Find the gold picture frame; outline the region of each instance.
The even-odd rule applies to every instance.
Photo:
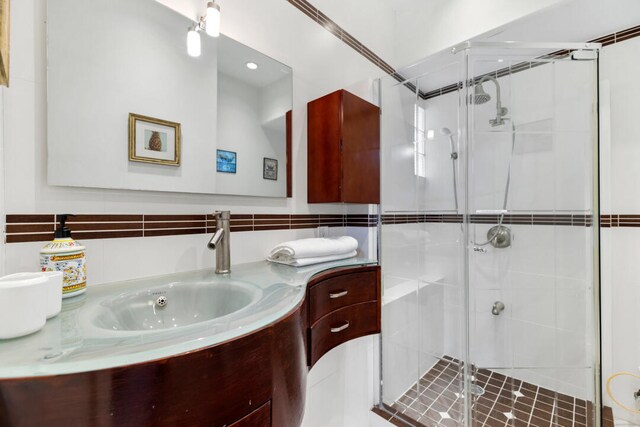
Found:
[[[10,53],[10,0],[0,0],[0,85],[9,87],[9,75]]]
[[[180,166],[181,134],[181,124],[138,114],[129,113],[129,161],[175,166]]]

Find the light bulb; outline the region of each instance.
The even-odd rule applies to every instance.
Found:
[[[206,19],[206,32],[209,36],[216,37],[220,36],[220,8],[218,4],[214,2],[210,2],[207,4]]]
[[[246,67],[251,70],[255,70],[259,67],[258,66],[256,63],[252,62],[248,62],[247,64],[246,62]]]
[[[199,33],[194,29],[189,29],[187,37],[187,50],[189,55],[193,57],[199,57],[201,54],[201,41]]]

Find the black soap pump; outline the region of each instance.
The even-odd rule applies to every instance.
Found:
[[[68,217],[73,217],[76,215],[68,214],[60,214],[56,216],[56,219],[59,223],[58,227],[57,227],[54,235],[55,239],[64,239],[71,238],[71,230],[66,227],[66,222]]]
[[[55,216],[59,224],[55,231],[54,240],[44,247],[40,252],[40,262],[42,271],[63,271],[63,298],[67,298],[79,295],[86,291],[86,248],[80,243],[71,238],[71,231],[66,225],[68,218],[76,215],[69,214],[60,214]]]

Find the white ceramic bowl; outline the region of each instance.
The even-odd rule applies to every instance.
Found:
[[[48,279],[42,273],[18,273],[0,278],[0,339],[15,338],[33,333],[41,329],[46,324],[47,302],[47,287]]]
[[[47,288],[46,318],[49,319],[59,314],[61,310],[62,302],[63,276],[63,272],[59,271],[46,271],[39,274],[44,275],[47,279],[46,289]]]

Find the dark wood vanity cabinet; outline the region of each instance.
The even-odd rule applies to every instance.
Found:
[[[230,425],[229,427],[271,427],[271,408],[270,401],[266,403],[248,415]]]
[[[116,427],[128,426],[145,427],[181,426],[198,427],[300,427],[304,415],[306,380],[309,368],[324,354],[345,341],[380,331],[380,266],[355,266],[328,270],[313,277],[308,285],[305,297],[290,313],[264,328],[213,346],[157,360],[100,370],[61,375],[0,380],[0,427],[86,427],[93,426]]]
[[[307,131],[308,157],[308,203],[347,203],[380,204],[380,108],[344,90],[339,90],[308,103],[308,127]]]
[[[309,284],[308,288],[309,326],[309,333],[307,354],[309,366],[313,366],[326,352],[345,342],[363,336],[380,332],[381,324],[381,300],[380,267],[376,266],[329,270],[325,273],[316,276]]]

